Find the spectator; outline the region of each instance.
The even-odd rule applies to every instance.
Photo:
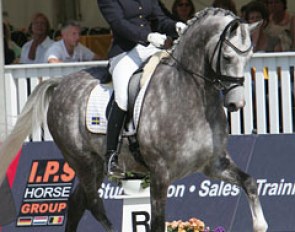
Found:
[[[32,35],[32,39],[23,45],[21,53],[20,62],[21,63],[27,64],[40,63],[44,63],[44,55],[49,46],[54,42],[49,38],[48,34],[50,30],[50,26],[48,18],[43,14],[42,13],[38,13],[33,16],[31,23],[29,27],[29,31]]]
[[[175,0],[172,6],[172,13],[174,17],[175,20],[178,21],[186,22],[188,20],[192,18],[195,12],[195,8],[193,2],[190,0]]]
[[[271,35],[279,35],[282,42],[282,45],[283,51],[295,50],[295,16],[291,14],[287,11],[287,0],[267,0],[267,6],[270,13],[270,24],[268,28],[268,33]]]
[[[49,63],[72,62],[96,60],[100,59],[100,57],[79,42],[81,29],[80,25],[77,21],[70,20],[64,24],[61,30],[61,40],[58,41],[52,44],[46,53],[45,57],[45,61]]]
[[[254,23],[263,20],[263,22],[251,35],[253,46],[253,51],[256,52],[278,52],[282,51],[282,47],[279,38],[276,36],[270,36],[265,32],[265,28],[266,28],[269,22],[269,15],[268,11],[266,7],[262,2],[254,0],[247,5],[245,13],[245,20],[249,23]]]
[[[233,0],[214,0],[214,2],[212,4],[213,7],[221,8],[232,11],[235,15],[237,15],[237,11],[235,3]]]
[[[3,27],[4,35],[8,48],[11,49],[14,53],[15,58],[14,63],[18,63],[18,59],[20,58],[21,51],[21,47],[18,46],[15,42],[11,40],[11,33],[9,24],[5,23],[4,22]]]
[[[15,59],[15,55],[13,50],[9,48],[8,44],[8,40],[7,36],[8,32],[8,28],[6,24],[4,22],[3,24],[3,45],[4,45],[3,47],[4,51],[5,65],[10,64],[12,64],[13,63]]]
[[[14,27],[13,26],[10,22],[9,15],[7,11],[3,11],[2,15],[3,19],[3,23],[5,24],[6,36],[6,40],[9,48],[14,51],[15,55],[15,58],[18,59],[20,58],[21,50],[21,46],[20,46],[12,40],[11,36],[11,32],[14,31]],[[17,62],[17,60],[14,60],[14,62]]]

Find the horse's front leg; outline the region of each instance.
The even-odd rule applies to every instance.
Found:
[[[257,184],[255,180],[249,175],[241,170],[233,161],[229,156],[225,150],[225,154],[219,157],[209,166],[208,166],[205,174],[210,177],[217,178],[230,183],[235,184],[243,188],[248,198],[249,206],[251,211],[253,223],[253,232],[267,232],[268,225],[265,219],[263,212],[258,195]]]
[[[151,183],[150,187],[151,191],[151,232],[164,232],[165,230],[165,225],[166,221],[165,216],[165,209],[166,205],[167,191],[169,184],[169,183],[168,179],[165,179],[165,175],[163,172],[158,174],[154,173],[151,177]]]

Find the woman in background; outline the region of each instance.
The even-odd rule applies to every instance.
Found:
[[[50,30],[50,26],[48,18],[43,14],[42,13],[38,13],[33,16],[32,21],[29,27],[29,31],[30,31],[32,38],[32,39],[23,45],[21,53],[20,62],[20,63],[27,64],[31,64],[44,63],[44,55],[48,48],[54,41],[50,39],[48,35]]]
[[[172,6],[172,14],[175,20],[185,22],[193,17],[193,16],[195,12],[195,8],[193,2],[190,0],[175,0]]]
[[[247,5],[245,13],[245,20],[249,23],[254,23],[263,20],[262,24],[251,34],[253,49],[254,52],[278,52],[282,51],[282,47],[279,38],[276,36],[269,36],[265,31],[268,25],[269,21],[269,15],[268,11],[266,7],[262,2],[254,0]]]

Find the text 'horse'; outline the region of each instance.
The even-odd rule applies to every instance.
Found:
[[[172,182],[195,172],[202,172],[208,177],[225,181],[242,187],[247,195],[252,215],[254,232],[264,232],[268,229],[257,194],[257,188],[255,180],[236,166],[226,150],[228,135],[226,123],[226,117],[223,106],[228,107],[229,111],[235,111],[244,106],[243,87],[245,65],[252,55],[250,32],[255,26],[243,23],[228,11],[212,8],[207,8],[195,14],[187,29],[174,46],[169,56],[161,61],[154,73],[145,94],[137,133],[137,137],[141,154],[151,178],[151,232],[165,232],[165,209],[168,187]],[[86,103],[90,92],[98,82],[88,72],[81,71],[62,78],[50,79],[39,84],[29,98],[12,132],[2,146],[0,152],[0,178],[3,178],[6,169],[17,150],[36,125],[41,125],[44,115],[48,110],[47,117],[48,126],[54,140],[68,162],[75,171],[80,181],[70,198],[66,228],[67,232],[75,232],[79,222],[86,209],[91,211],[92,215],[100,222],[107,232],[116,231],[106,216],[103,204],[97,192],[104,178],[104,155],[106,147],[106,140],[105,135],[91,133],[86,129],[85,120]],[[125,157],[130,159],[131,155],[128,150],[128,144],[124,141],[122,149],[122,155],[125,169],[132,172],[134,162],[124,162]]]

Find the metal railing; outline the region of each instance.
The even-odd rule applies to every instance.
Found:
[[[245,72],[245,91],[246,105],[241,111],[232,113],[227,113],[229,122],[229,129],[231,134],[239,135],[256,133],[261,134],[265,134],[294,133],[294,97],[293,92],[294,86],[294,73],[295,53],[262,53],[260,54],[255,54],[248,65]],[[40,81],[50,78],[59,77],[88,67],[97,66],[105,66],[108,61],[98,61],[96,62],[66,63],[58,64],[13,65],[5,66],[5,91],[6,123],[8,126],[8,130],[12,128],[15,123],[17,117],[25,103],[30,93]],[[32,141],[48,140],[52,139],[45,124],[44,130],[41,129],[32,135]]]

